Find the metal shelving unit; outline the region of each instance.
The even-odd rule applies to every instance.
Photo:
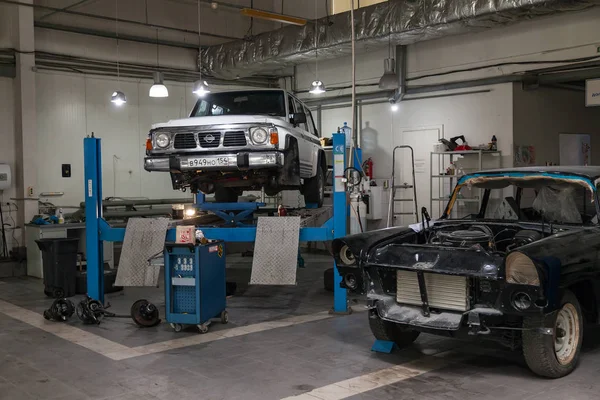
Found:
[[[459,178],[465,174],[475,172],[483,169],[484,159],[485,156],[490,156],[497,159],[497,163],[496,168],[502,168],[502,162],[501,151],[471,150],[459,151],[430,152],[430,209],[433,213],[435,203],[437,203],[438,217],[442,213]],[[463,168],[463,173],[459,175],[448,175],[442,173],[450,163],[454,163],[459,159],[467,159],[470,157],[477,157],[476,166]],[[479,189],[473,189],[472,197],[462,197],[457,199],[457,203],[452,212],[456,212],[455,217],[461,217],[459,208],[467,208],[467,204],[477,203],[478,207],[481,205],[481,195]],[[437,196],[434,192],[434,185],[437,181]],[[434,160],[437,160],[437,164],[434,168]]]

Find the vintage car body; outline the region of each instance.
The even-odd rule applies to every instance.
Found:
[[[147,139],[144,167],[147,171],[170,172],[173,189],[214,194],[219,202],[234,202],[243,190],[259,190],[264,188],[268,195],[274,195],[281,190],[298,189],[304,193],[306,202],[322,205],[324,196],[325,176],[327,169],[325,154],[320,144],[319,135],[310,110],[292,94],[280,89],[250,89],[212,93],[199,98],[189,118],[179,119],[153,125]]]
[[[549,377],[562,377],[575,369],[583,336],[582,322],[598,323],[600,291],[600,271],[598,255],[600,248],[600,227],[597,223],[598,205],[596,187],[600,177],[600,167],[532,167],[486,171],[461,177],[441,218],[430,225],[419,228],[397,227],[348,236],[334,241],[333,248],[343,287],[358,292],[366,292],[369,308],[369,321],[376,338],[406,344],[415,339],[420,331],[466,339],[477,337],[496,340],[512,348],[522,347],[528,365],[537,374]],[[460,219],[450,219],[453,207],[460,200],[459,192],[464,187],[481,188],[483,193],[480,211],[476,214]],[[505,218],[491,218],[486,214],[493,190],[501,190],[502,195],[515,193],[501,200],[495,213],[504,212]],[[536,196],[531,209],[520,207],[525,192],[532,189]],[[574,201],[581,193],[583,202]]]

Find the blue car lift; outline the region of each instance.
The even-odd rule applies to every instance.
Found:
[[[123,242],[125,235],[125,228],[113,228],[102,218],[102,185],[101,140],[92,136],[84,139],[85,210],[87,267],[87,288],[89,297],[104,303],[104,275],[103,242]],[[344,134],[333,134],[334,177],[333,208],[333,215],[322,227],[300,227],[300,241],[329,241],[346,235],[346,220],[348,209],[344,179],[344,171],[346,151]],[[243,220],[260,207],[261,203],[204,203],[204,195],[198,194],[196,200],[198,209],[212,212],[229,222],[227,227],[200,226],[206,238],[219,239],[228,242],[254,242],[256,237],[256,226],[243,224]],[[334,262],[334,302],[332,313],[347,313],[352,311],[348,309],[346,289],[340,288],[341,279]],[[175,241],[175,229],[169,229],[166,236],[166,241]],[[231,211],[240,211],[236,215]]]

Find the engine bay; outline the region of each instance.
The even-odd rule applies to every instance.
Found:
[[[491,251],[507,252],[542,239],[550,233],[541,231],[543,230],[525,229],[515,224],[495,224],[473,223],[462,223],[460,224],[434,226],[424,232],[426,244],[438,246],[460,248],[470,248]]]

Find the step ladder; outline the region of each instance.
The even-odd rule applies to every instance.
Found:
[[[407,145],[396,146],[393,150],[392,163],[392,168],[390,192],[388,214],[387,227],[395,226],[393,222],[396,216],[407,215],[413,215],[413,212],[395,212],[395,204],[398,202],[413,202],[414,206],[414,214],[417,224],[419,221],[416,186],[415,171],[414,152],[412,147]],[[396,152],[402,149],[409,149],[411,154],[412,176],[412,184],[408,184],[406,183],[397,185],[395,181],[396,163]],[[413,197],[406,199],[396,199],[396,189],[413,189]]]

